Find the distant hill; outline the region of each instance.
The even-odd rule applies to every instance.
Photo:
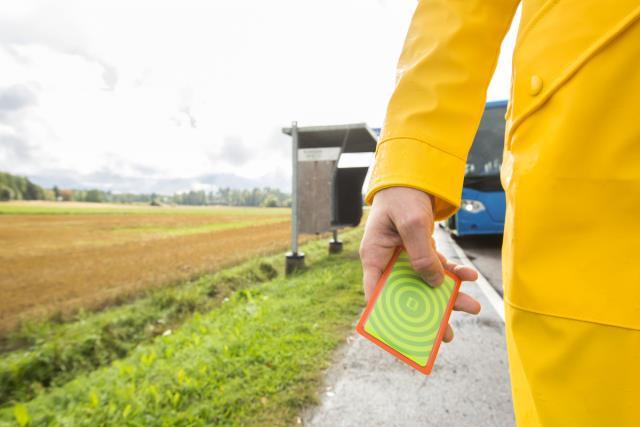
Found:
[[[290,192],[291,184],[289,176],[281,172],[273,172],[257,178],[248,178],[230,173],[212,173],[189,177],[161,176],[129,176],[113,170],[105,169],[86,174],[80,174],[74,171],[64,170],[49,170],[38,173],[30,174],[30,180],[46,188],[51,188],[55,185],[61,188],[86,189],[97,189],[119,193],[172,194],[199,189],[212,190],[216,188],[231,188],[241,190],[248,190],[258,187],[265,187],[276,188],[282,191]]]
[[[45,199],[46,195],[45,190],[41,187],[35,184],[25,177],[13,175],[8,173],[0,172],[0,201],[17,200],[40,200]]]

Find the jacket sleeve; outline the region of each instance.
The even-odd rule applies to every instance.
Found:
[[[467,156],[484,109],[487,88],[496,65],[501,42],[508,30],[519,0],[420,0],[411,22],[397,68],[396,86],[388,105],[380,141],[377,146],[375,164],[365,201],[370,205],[376,192],[387,187],[402,186],[417,188],[435,196],[435,220],[443,219],[454,213],[459,206]]]

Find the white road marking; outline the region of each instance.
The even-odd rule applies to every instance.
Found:
[[[504,306],[503,300],[486,278],[485,278],[469,259],[464,252],[451,237],[447,232],[446,234],[457,255],[463,263],[475,269],[478,273],[478,278],[476,282],[480,289],[487,298],[490,304],[500,317],[503,322],[505,321]]]

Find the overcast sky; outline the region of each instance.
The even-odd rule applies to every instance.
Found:
[[[290,139],[279,130],[295,119],[302,125],[366,122],[373,127],[380,126],[395,79],[395,65],[417,0],[187,0],[143,1],[121,0],[34,1],[23,0],[0,2],[0,170],[28,176],[42,185],[80,186],[125,191],[156,191],[168,193],[213,185],[272,185],[287,189],[290,175]],[[512,31],[505,41],[499,65],[487,97],[491,100],[507,98],[510,78],[510,58],[515,37]]]

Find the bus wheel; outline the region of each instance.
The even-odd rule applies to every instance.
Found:
[[[455,231],[456,227],[456,215],[454,215],[447,219],[447,226],[451,231]]]

